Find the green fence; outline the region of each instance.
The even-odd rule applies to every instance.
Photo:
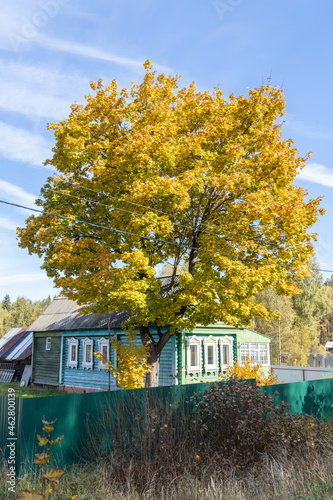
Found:
[[[33,462],[35,454],[38,450],[36,435],[42,433],[42,419],[51,420],[57,419],[52,438],[64,435],[64,439],[54,449],[54,459],[58,466],[64,466],[73,463],[79,463],[87,457],[86,443],[89,438],[88,427],[92,428],[104,412],[117,407],[129,418],[129,424],[135,410],[137,417],[148,411],[152,400],[156,398],[164,404],[177,408],[181,401],[189,401],[192,395],[203,393],[209,384],[191,384],[181,386],[161,387],[150,389],[64,395],[36,398],[17,398],[15,410],[16,415],[14,434],[9,424],[8,417],[8,396],[0,396],[1,419],[0,424],[0,451],[4,460],[8,461],[9,456],[15,456],[15,464],[17,475],[23,470],[22,465],[29,468]],[[296,413],[306,413],[315,415],[320,418],[327,419],[331,417],[333,398],[333,379],[320,380],[285,384],[263,387],[268,394],[279,393],[276,397],[276,404],[283,400],[291,404],[291,412]],[[132,407],[132,414],[127,410]]]
[[[142,415],[155,397],[165,405],[172,405],[176,408],[182,400],[188,401],[192,395],[204,392],[208,384],[201,383],[181,386],[161,387],[146,389],[65,395],[34,398],[16,398],[16,421],[15,436],[10,435],[7,416],[8,396],[0,396],[1,421],[0,430],[0,448],[1,458],[7,461],[11,450],[8,444],[15,444],[15,465],[17,474],[24,469],[32,467],[35,453],[40,451],[37,442],[37,433],[42,434],[42,418],[51,421],[56,419],[55,429],[51,435],[52,440],[64,434],[64,439],[52,449],[54,456],[52,460],[53,465],[64,466],[73,463],[78,463],[88,457],[86,447],[88,436],[87,426],[91,429],[105,411],[109,412],[110,408],[117,408],[126,415],[128,408],[135,408],[136,415]],[[134,417],[128,413],[130,419]]]
[[[280,384],[270,386],[266,386],[261,389],[264,390],[270,395],[277,391],[279,393],[275,400],[276,404],[278,404],[282,401],[288,402],[291,406],[292,413],[309,414],[313,415],[325,420],[332,418],[333,392],[333,379],[321,379],[318,380]]]

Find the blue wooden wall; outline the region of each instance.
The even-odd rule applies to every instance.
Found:
[[[94,356],[93,369],[82,368],[83,354],[83,339],[88,338],[94,340],[93,351],[95,352],[99,350],[99,346],[98,341],[102,338],[108,339],[108,330],[85,330],[83,331],[69,331],[63,332],[62,339],[61,384],[74,387],[81,387],[95,389],[108,389],[109,375],[107,370],[98,368],[98,359]],[[169,341],[164,348],[161,355],[159,381],[159,386],[167,386],[172,385],[178,382],[175,377],[178,363],[177,342],[176,334]],[[79,339],[78,358],[78,364],[77,368],[67,367],[68,353],[68,341],[72,338]],[[111,330],[111,334],[116,334],[121,341],[125,342],[126,336],[122,329]],[[118,390],[116,382],[111,374],[111,390]],[[115,360],[115,354],[112,348],[110,350],[112,364]],[[138,342],[141,342],[138,337]]]

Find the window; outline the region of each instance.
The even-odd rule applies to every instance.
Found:
[[[92,369],[93,367],[93,340],[88,338],[85,338],[83,342],[83,357],[82,366],[83,368]]]
[[[104,338],[102,338],[98,341],[99,349],[99,350],[105,359],[106,358],[109,362],[110,358],[110,345],[108,340]],[[101,369],[108,369],[108,366],[101,361],[99,361],[98,364],[98,368]]]
[[[240,343],[240,352],[241,366],[245,363],[246,358],[249,358],[252,363],[257,364],[259,363],[263,365],[269,365],[269,343]]]
[[[68,358],[67,365],[68,367],[77,368],[78,364],[78,343],[79,343],[78,339],[72,338],[68,341]]]
[[[192,338],[186,339],[187,345],[187,372],[194,371],[200,371],[201,369],[201,342],[198,338],[194,337],[190,337]]]
[[[259,344],[259,352],[260,364],[269,364],[269,345],[268,343],[266,344]]]
[[[47,337],[46,340],[46,345],[45,349],[47,350],[51,350],[51,337]]]
[[[217,340],[213,337],[211,336],[206,339],[204,339],[205,351],[205,368],[206,372],[212,370],[216,370],[217,368]]]
[[[233,364],[233,344],[234,340],[233,337],[230,337],[226,336],[221,339],[220,340],[220,349],[221,363],[221,367],[222,371],[225,370],[229,366]]]

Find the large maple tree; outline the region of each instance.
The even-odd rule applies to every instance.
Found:
[[[72,104],[69,118],[48,126],[54,130],[56,141],[52,158],[46,161],[58,172],[48,179],[37,202],[44,213],[30,216],[19,232],[20,246],[44,258],[43,267],[64,294],[100,314],[120,308],[133,315],[131,321],[138,326],[142,342],[149,347],[148,361],[152,369],[146,380],[147,387],[157,384],[161,351],[173,333],[180,329],[221,321],[235,326],[249,324],[252,318],[270,314],[255,299],[257,292],[269,286],[286,295],[298,293],[297,282],[310,274],[309,259],[314,254],[309,230],[323,210],[319,208],[320,198],[307,200],[305,190],[293,185],[296,175],[308,159],[300,156],[292,141],[283,139],[281,117],[284,113],[285,103],[282,90],[269,84],[250,90],[247,97],[231,95],[226,100],[220,88],[203,92],[198,91],[193,83],[183,88],[179,87],[179,77],[156,73],[148,60],[144,66],[146,71],[141,85],[132,84],[131,89],[118,89],[116,80],[105,86],[101,80],[91,84],[92,94],[87,96],[85,105]],[[161,282],[156,277],[158,266],[166,263],[171,266],[172,274],[166,289],[160,292]],[[157,328],[158,335],[153,337],[151,326]],[[176,270],[180,266],[182,270],[176,279]]]

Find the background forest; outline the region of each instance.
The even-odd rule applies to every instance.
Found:
[[[34,320],[38,317],[51,302],[51,297],[49,296],[45,299],[33,302],[29,299],[23,297],[19,297],[12,303],[10,297],[7,293],[0,305],[0,337],[6,334],[11,328],[20,327],[29,327]]]
[[[308,354],[328,354],[324,347],[326,342],[332,339],[333,325],[333,277],[324,282],[323,276],[315,271],[311,278],[303,280],[299,285],[304,293],[293,296],[280,296],[272,288],[268,288],[257,295],[257,301],[262,303],[280,316],[268,320],[260,319],[253,319],[252,328],[257,331],[272,338],[271,351],[271,364],[298,364],[307,365]],[[51,297],[35,302],[23,297],[17,298],[13,303],[7,294],[0,305],[0,338],[13,327],[28,327],[43,311],[51,303]],[[169,274],[172,268],[166,265],[163,269],[161,274]],[[317,267],[315,262],[312,267]]]
[[[325,349],[325,343],[332,339],[333,315],[333,279],[324,281],[322,275],[316,272],[311,278],[303,280],[299,285],[303,293],[292,296],[280,296],[270,287],[257,295],[257,300],[267,306],[274,312],[279,314],[281,318],[266,320],[262,319],[253,321],[253,329],[274,339],[271,345],[271,364],[296,364],[307,365],[308,354],[329,354]]]

